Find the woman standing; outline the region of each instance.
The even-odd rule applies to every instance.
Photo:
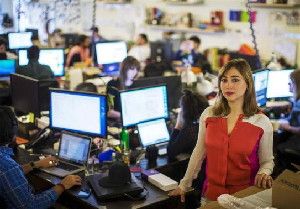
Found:
[[[220,71],[218,81],[219,92],[216,104],[212,107],[208,107],[202,114],[200,118],[200,124],[197,144],[193,152],[185,175],[178,188],[169,194],[173,196],[180,195],[183,202],[185,193],[191,185],[193,179],[196,178],[205,156],[207,160],[206,175],[206,180],[204,188],[204,193],[205,201],[216,200],[219,195],[227,193],[232,194],[253,185],[266,188],[272,186],[272,179],[270,175],[273,170],[273,133],[272,126],[268,118],[262,114],[257,106],[251,70],[249,64],[243,59],[229,61]]]

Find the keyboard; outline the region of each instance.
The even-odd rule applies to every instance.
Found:
[[[59,161],[59,164],[55,167],[59,168],[69,171],[77,170],[79,168],[77,166],[69,164]]]

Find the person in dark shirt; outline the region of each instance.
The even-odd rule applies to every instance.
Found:
[[[178,61],[186,62],[183,60],[187,60],[192,66],[200,66],[204,63],[207,63],[207,59],[206,58],[199,50],[201,43],[201,39],[196,36],[192,36],[188,39],[190,40],[184,41],[181,45],[181,49],[178,51],[177,52],[175,56],[175,60],[180,60]]]
[[[199,127],[199,122],[198,120],[201,114],[208,106],[208,102],[206,98],[199,95],[188,90],[185,90],[183,95],[180,100],[180,107],[181,109],[177,117],[177,121],[174,129],[171,135],[169,143],[167,149],[167,153],[170,160],[174,160],[176,156],[182,153],[186,153],[191,154],[196,144],[197,140],[198,133]]]
[[[27,52],[28,64],[25,66],[20,66],[17,68],[16,73],[19,74],[34,78],[34,79],[43,80],[50,79],[54,79],[54,75],[51,69],[48,65],[43,65],[39,63],[39,57],[40,51],[39,47],[34,45],[29,48],[28,48]]]
[[[62,194],[64,190],[68,189],[75,185],[81,185],[81,178],[76,175],[70,175],[61,180],[62,181],[50,189],[38,194],[33,194],[32,190],[24,174],[30,173],[35,168],[46,168],[56,164],[57,159],[53,157],[48,157],[44,159],[20,166],[13,158],[14,153],[12,148],[9,148],[15,143],[15,139],[18,128],[18,123],[15,115],[10,107],[0,106],[0,207],[4,209],[46,209],[54,205],[58,197]]]
[[[290,90],[294,95],[293,107],[288,119],[288,123],[281,123],[279,128],[284,131],[283,136],[281,140],[284,141],[277,146],[277,150],[278,154],[277,158],[279,166],[278,173],[282,171],[287,168],[292,169],[291,163],[295,163],[300,165],[300,69],[293,71],[290,75]]]
[[[122,90],[130,89],[132,86],[134,79],[136,79],[137,75],[140,70],[140,64],[138,60],[131,56],[127,56],[122,62],[120,68],[120,72],[119,77],[108,82],[107,87],[107,91],[109,102],[109,106],[110,108],[108,112],[108,117],[116,119],[120,119],[120,110],[121,108],[119,91]]]

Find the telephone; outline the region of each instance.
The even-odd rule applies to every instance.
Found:
[[[37,134],[36,138],[31,141],[26,145],[26,149],[30,149],[42,143],[42,141],[45,141],[51,133],[51,130],[49,128],[45,128],[43,129]]]

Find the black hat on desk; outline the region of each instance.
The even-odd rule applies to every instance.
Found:
[[[118,161],[111,166],[109,170],[108,174],[109,175],[104,177],[99,180],[99,184],[100,186],[108,188],[113,187],[119,187],[124,186],[131,183],[131,175],[129,167],[125,163]]]

